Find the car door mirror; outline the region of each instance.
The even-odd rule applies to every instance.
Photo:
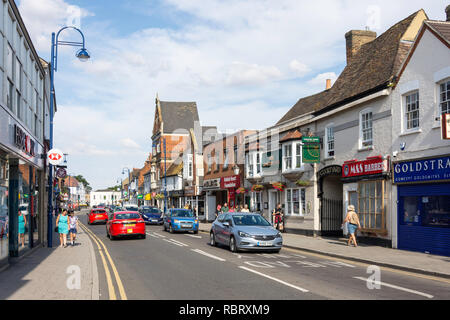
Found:
[[[231,226],[230,225],[229,222],[223,222],[223,225],[227,227]]]

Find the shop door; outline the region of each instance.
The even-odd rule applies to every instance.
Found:
[[[272,217],[274,209],[275,209],[278,202],[278,195],[276,191],[269,191],[269,217]]]

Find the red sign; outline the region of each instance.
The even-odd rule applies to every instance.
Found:
[[[221,178],[220,183],[221,190],[222,189],[230,189],[239,188],[240,186],[240,177],[239,175],[235,175],[233,176],[225,177]]]
[[[377,174],[385,172],[388,170],[388,164],[387,160],[384,160],[380,155],[375,157],[370,157],[365,160],[361,161],[353,160],[344,162],[344,164],[342,167],[342,177],[351,177],[367,175]]]

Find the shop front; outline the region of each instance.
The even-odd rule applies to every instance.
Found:
[[[222,177],[220,181],[220,186],[222,191],[226,190],[227,196],[227,200],[224,202],[227,202],[230,208],[234,208],[242,204],[238,203],[238,202],[236,190],[240,187],[240,176],[238,175],[234,175],[232,176]]]
[[[355,160],[346,161],[342,167],[343,197],[343,204],[341,217],[340,221],[336,220],[336,224],[341,224],[345,217],[347,205],[354,205],[361,224],[361,229],[358,234],[358,238],[368,241],[375,244],[391,247],[392,243],[391,235],[388,233],[390,220],[388,218],[389,208],[391,189],[389,163],[389,159],[381,156],[373,156],[361,161]]]
[[[400,249],[424,252],[441,255],[450,256],[450,155],[438,157],[397,162],[393,164],[393,182],[397,187],[398,240],[397,247]]]
[[[41,155],[45,153],[43,146],[6,110],[0,107],[0,224],[0,268],[7,263],[10,257],[17,257],[27,250],[40,244],[44,237],[44,223],[43,218],[45,217],[44,196],[45,188],[44,163]]]
[[[169,209],[173,207],[172,206],[176,208],[182,208],[183,206],[184,190],[173,190],[168,192],[168,207]]]
[[[196,186],[186,186],[184,190],[184,201],[185,205],[189,205],[199,219],[205,219],[205,204],[204,197],[200,196],[201,192],[201,190],[200,189],[198,193],[197,191],[198,187]]]

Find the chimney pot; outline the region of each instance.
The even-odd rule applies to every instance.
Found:
[[[326,79],[326,90],[330,89],[331,87],[331,79]]]
[[[351,30],[345,34],[346,42],[346,48],[347,64],[349,64],[354,55],[358,52],[361,46],[376,39],[376,32],[368,30]]]
[[[449,22],[450,22],[450,5],[448,5],[445,10],[446,12],[446,21]]]

